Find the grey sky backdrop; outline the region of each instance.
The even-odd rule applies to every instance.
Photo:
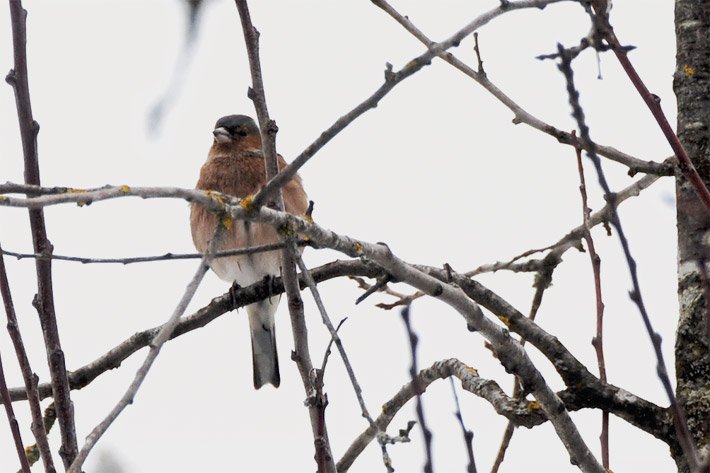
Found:
[[[511,123],[512,114],[478,85],[438,59],[433,64],[410,78],[324,148],[301,172],[309,197],[316,202],[315,218],[322,226],[368,241],[384,241],[406,261],[437,265],[447,262],[462,271],[551,244],[582,221],[574,150],[528,127]],[[232,1],[214,0],[206,7],[192,65],[186,72],[181,91],[156,137],[147,132],[147,114],[166,89],[182,44],[185,22],[180,1],[51,1],[27,1],[29,70],[34,114],[40,124],[39,147],[42,183],[85,188],[111,184],[193,187],[211,141],[211,128],[218,117],[232,113],[255,114],[246,93],[250,80],[237,12]],[[229,313],[211,324],[167,344],[136,399],[99,443],[86,471],[150,473],[314,471],[312,440],[301,382],[289,355],[293,345],[285,303],[276,318],[283,387],[253,391],[247,325],[241,313]],[[280,126],[277,147],[289,161],[334,121],[381,85],[386,61],[398,69],[424,50],[422,45],[369,1],[275,1],[251,2],[253,21],[261,33],[262,62],[270,113]],[[170,315],[197,265],[196,260],[125,266],[53,264],[59,327],[69,370],[88,363],[135,332],[162,323]],[[589,30],[580,6],[560,3],[543,10],[508,13],[480,30],[481,49],[489,78],[531,113],[562,129],[573,129],[562,79],[554,64],[533,59],[554,50],[558,41],[571,46]],[[80,208],[69,205],[46,209],[48,233],[57,254],[102,257],[118,257],[192,251],[185,201],[121,199]],[[352,303],[361,292],[352,281],[338,280],[320,286],[333,320],[349,317],[341,332],[373,415],[408,379],[409,351],[399,313],[375,309],[374,303],[392,299],[378,294],[356,308]],[[640,271],[643,294],[669,361],[677,316],[673,184],[667,177],[620,210]],[[648,340],[635,307],[628,300],[629,279],[617,240],[595,229],[604,285],[608,380],[657,403],[666,405]],[[601,56],[602,81],[597,80],[596,57],[588,51],[574,65],[593,139],[644,159],[663,160],[671,151],[612,56]],[[676,104],[671,89],[674,60],[672,1],[616,1],[611,19],[623,43],[637,45],[631,59],[672,118]],[[537,318],[596,373],[592,341],[595,320],[592,277],[587,254],[569,251]],[[436,300],[418,300],[413,307],[413,323],[420,336],[420,366],[455,356],[509,390],[512,381],[483,346],[483,338],[467,332],[462,318]],[[464,471],[466,459],[448,382],[437,382],[424,395],[426,414],[433,432],[435,471]],[[576,471],[549,424],[530,430],[518,428],[502,471]],[[73,396],[80,441],[120,398],[146,353],[142,351]],[[616,471],[674,471],[667,446],[611,417],[611,467]],[[330,434],[336,458],[366,426],[338,356],[333,354],[326,374]],[[393,2],[434,40],[444,39],[498,1],[416,1]],[[45,353],[31,300],[35,290],[33,262],[6,259],[16,307],[34,370],[46,381]],[[474,446],[479,472],[490,469],[505,424],[485,402],[463,392],[462,414],[475,435]],[[22,182],[22,158],[12,90],[6,85],[0,94],[0,181]],[[525,313],[530,308],[532,275],[501,273],[478,278]],[[7,250],[32,251],[25,209],[0,209],[0,241]],[[412,443],[389,448],[396,471],[419,471],[423,462],[422,436],[415,431]],[[320,360],[329,337],[309,296],[305,295],[313,359]],[[598,453],[599,412],[572,414],[589,445]],[[0,70],[12,68],[8,7],[0,7]],[[215,275],[209,274],[190,307],[191,313],[228,289]],[[18,468],[4,415],[0,421],[0,471]],[[6,331],[0,332],[0,349],[11,386],[22,384]],[[354,466],[356,472],[385,470],[374,443]],[[609,162],[605,166],[615,190],[632,183],[624,168]],[[549,364],[532,348],[527,348],[554,388],[563,386]],[[310,250],[303,257],[313,267],[338,257],[334,252]],[[15,403],[26,444],[30,439],[27,404]],[[587,162],[591,204],[597,210],[603,201]],[[475,67],[471,37],[453,52]],[[392,433],[414,418],[413,404],[391,423]],[[56,427],[49,437],[56,451],[60,443]]]

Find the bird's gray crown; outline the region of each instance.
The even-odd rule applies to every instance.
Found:
[[[259,133],[259,129],[254,120],[250,117],[243,115],[229,115],[221,118],[215,123],[215,129],[223,128],[229,132],[233,136],[239,134],[244,134]]]

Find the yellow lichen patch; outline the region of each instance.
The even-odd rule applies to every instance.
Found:
[[[501,315],[498,315],[499,320],[507,327],[510,327],[510,321],[509,317]]]
[[[479,375],[478,370],[472,367],[467,367],[468,372],[475,376],[477,376]]]
[[[207,190],[206,195],[211,199],[215,201],[222,206],[224,205],[224,202],[220,194],[213,191]]]
[[[312,224],[314,223],[314,221],[311,215],[307,214],[303,214],[302,217],[305,220],[309,223]]]
[[[252,210],[252,206],[254,197],[253,195],[249,195],[240,200],[240,206],[248,212]]]
[[[69,188],[65,191],[68,193],[72,194],[79,193],[84,193],[88,191],[85,189]]]
[[[0,202],[8,200],[8,197],[4,195],[0,195]]]
[[[231,229],[233,225],[233,221],[232,217],[228,215],[224,215],[221,220],[221,222],[223,226],[226,230],[230,230]]]
[[[131,190],[129,186],[127,185],[123,185],[119,187],[120,191],[124,193],[129,193]]]
[[[688,77],[693,77],[696,71],[694,67],[687,64],[686,63],[683,67],[683,71],[687,78]]]
[[[359,242],[355,242],[354,246],[354,250],[358,253],[362,253],[364,250],[364,249],[363,245]]]
[[[535,400],[527,402],[529,403],[527,407],[529,411],[533,411],[541,409],[541,406],[539,402]]]

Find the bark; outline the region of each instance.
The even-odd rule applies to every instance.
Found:
[[[710,259],[710,213],[704,207],[687,181],[680,173],[676,172],[677,223],[678,231],[678,291],[680,310],[675,350],[677,378],[677,397],[687,416],[690,432],[701,454],[707,454],[710,441],[710,341],[707,330],[708,312],[703,292],[704,287],[699,268],[703,261]],[[710,133],[710,10],[707,0],[675,0],[675,23],[677,43],[677,59],[674,77],[674,89],[678,104],[678,136],[706,186],[710,186],[710,148],[708,144]],[[680,451],[672,451],[680,472],[688,472],[688,466]]]

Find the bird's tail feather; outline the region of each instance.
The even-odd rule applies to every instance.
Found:
[[[280,376],[276,344],[273,314],[278,301],[271,301],[267,299],[247,306],[247,312],[249,316],[253,362],[253,380],[255,389],[259,389],[265,384],[269,383],[276,387],[280,386]]]

